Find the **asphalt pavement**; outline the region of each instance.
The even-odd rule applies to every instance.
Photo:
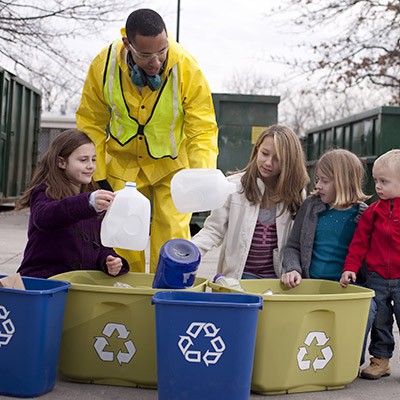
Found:
[[[393,400],[400,398],[400,369],[398,343],[399,332],[396,325],[395,329],[396,341],[396,350],[391,362],[392,375],[376,381],[370,381],[358,378],[346,385],[345,389],[325,391],[307,392],[294,394],[272,395],[265,396],[252,393],[249,398],[253,400],[264,398],[272,400],[329,400],[333,399],[350,400],[374,400],[378,399]],[[89,400],[96,399],[107,399],[152,400],[158,398],[156,389],[144,389],[128,387],[69,382],[59,373],[54,389],[50,392],[39,397],[44,400],[63,399],[67,400],[81,398]],[[16,212],[13,208],[1,207],[0,212],[0,274],[7,275],[15,272],[21,262],[26,241],[26,237],[29,211],[25,210]],[[215,275],[218,250],[211,252],[203,259],[197,275],[209,279]],[[0,399],[8,399],[13,398],[0,395]],[[218,398],[225,399],[223,391]],[[2,362],[0,349],[0,362]],[[367,353],[367,361],[369,357]]]

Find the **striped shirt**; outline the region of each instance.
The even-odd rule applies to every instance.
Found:
[[[244,271],[245,272],[254,274],[263,278],[276,278],[273,263],[273,251],[277,246],[277,237],[275,217],[276,215],[276,210],[264,210],[260,209],[260,213],[257,221]]]

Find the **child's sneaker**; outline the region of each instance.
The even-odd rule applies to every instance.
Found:
[[[377,358],[378,357],[374,357],[370,358],[370,365],[361,371],[360,376],[361,378],[373,380],[380,379],[381,377],[385,377],[390,375],[389,359]]]

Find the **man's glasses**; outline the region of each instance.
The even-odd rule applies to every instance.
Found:
[[[149,53],[137,51],[132,45],[133,44],[129,43],[130,47],[130,48],[136,57],[140,59],[146,60],[150,60],[156,57],[159,59],[165,57],[166,53],[167,54],[169,47],[168,45],[163,49],[158,52],[154,53]]]

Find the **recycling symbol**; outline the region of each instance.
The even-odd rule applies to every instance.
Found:
[[[8,344],[12,337],[15,332],[15,328],[13,323],[11,319],[7,317],[10,313],[4,306],[0,305],[0,320],[1,324],[0,333],[0,348],[2,345],[4,346]]]
[[[320,347],[325,346],[321,350],[320,350],[323,356],[323,358],[316,357],[312,363],[312,367],[315,371],[324,369],[325,367],[333,357],[333,352],[330,346],[326,346],[326,345],[330,338],[327,337],[324,332],[313,331],[315,332],[309,332],[304,342],[304,344],[308,347],[300,347],[297,356],[297,362],[299,369],[303,371],[311,369],[311,361],[303,359],[308,353],[306,348],[310,347],[315,338],[316,346]]]
[[[216,334],[221,330],[212,323],[200,322],[192,322],[186,331],[186,335],[179,335],[180,339],[179,338],[178,346],[187,361],[193,363],[199,363],[204,362],[207,367],[212,364],[216,364],[226,348],[225,344],[222,338]],[[206,351],[203,354],[200,350],[192,349],[192,346],[195,346],[195,342],[201,341],[207,344],[203,347],[207,347]]]
[[[111,337],[115,331],[118,333],[118,338],[123,340],[127,339],[130,333],[125,326],[126,325],[115,323],[107,323],[101,333],[107,337],[101,336],[97,336],[94,345],[95,350],[102,361],[110,362],[114,361],[114,352],[105,350],[109,343],[106,337],[111,338]],[[129,363],[135,354],[136,353],[136,349],[133,342],[130,340],[128,340],[123,343],[126,351],[119,350],[116,356],[116,358],[119,364],[122,365],[122,363]]]

